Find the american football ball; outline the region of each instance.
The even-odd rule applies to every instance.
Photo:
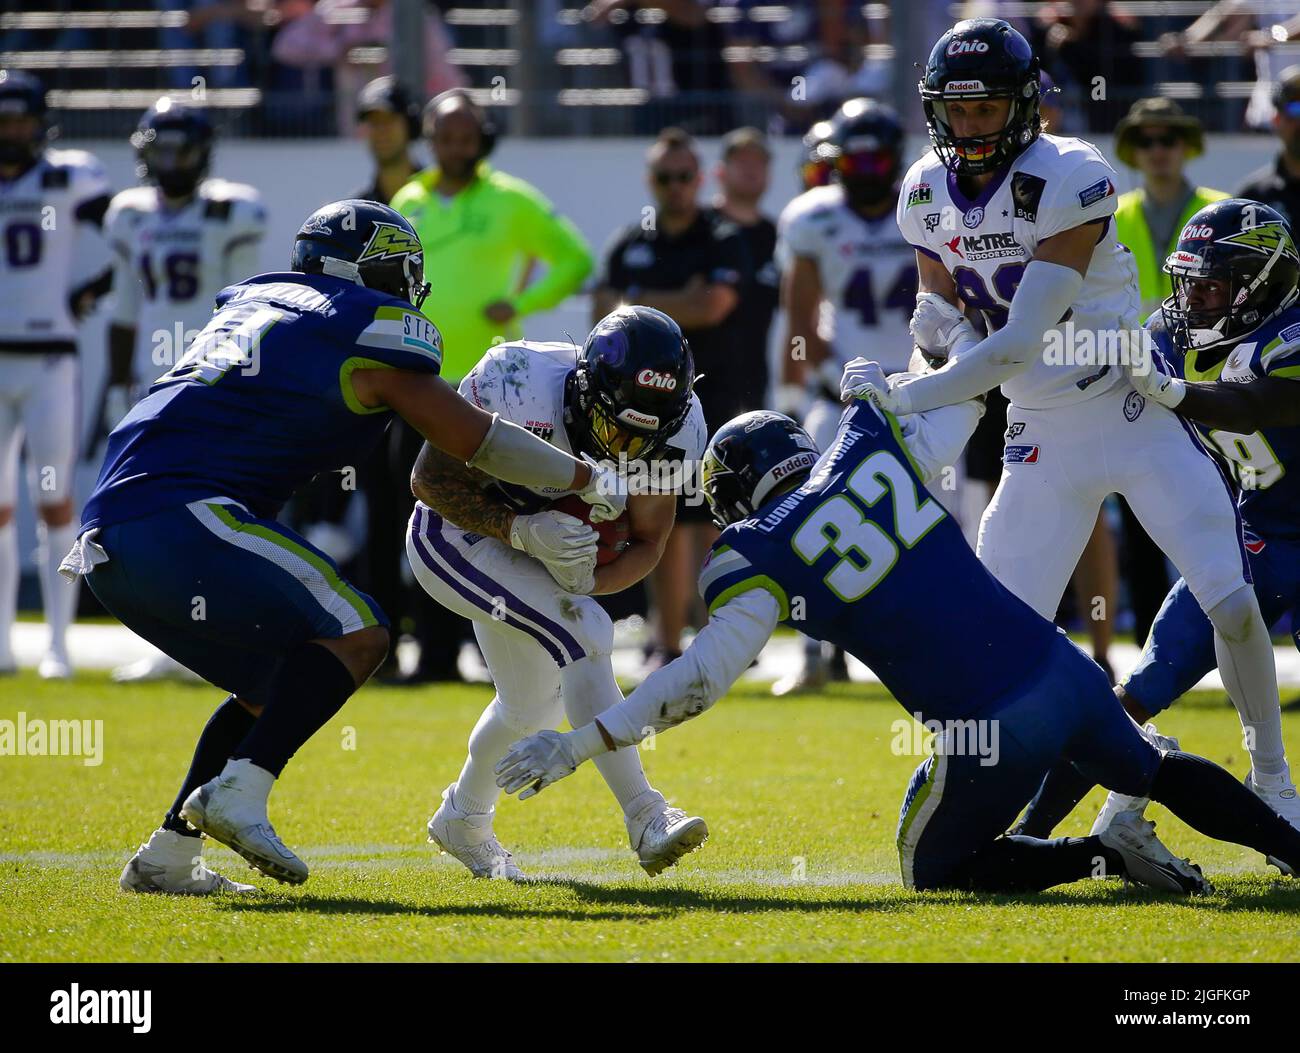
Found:
[[[625,512],[615,520],[597,523],[591,523],[590,514],[593,507],[575,493],[561,498],[551,504],[550,509],[574,516],[598,531],[597,565],[602,566],[613,561],[628,547],[630,536],[629,515]]]

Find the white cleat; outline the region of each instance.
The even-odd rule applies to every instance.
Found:
[[[1244,784],[1294,828],[1300,829],[1300,804],[1295,787],[1288,776],[1280,776],[1271,782],[1267,782],[1262,786],[1256,783],[1254,771],[1245,776]],[[1288,864],[1273,856],[1267,856],[1266,861],[1280,870],[1283,875],[1295,877],[1296,873]]]
[[[1110,791],[1090,831],[1091,836],[1098,836],[1106,830],[1119,814],[1130,813],[1141,820],[1150,802],[1149,797],[1133,797],[1114,791]],[[1178,740],[1174,737],[1160,734],[1153,723],[1148,723],[1142,730],[1142,735],[1163,753],[1178,749]]]
[[[200,838],[184,836],[173,831],[159,828],[127,863],[119,879],[120,888],[125,892],[144,893],[162,893],[182,895],[210,895],[218,893],[246,894],[259,891],[256,886],[235,882],[208,868],[201,859],[202,842]]]
[[[116,683],[148,682],[166,680],[197,680],[196,675],[167,655],[160,651],[133,662],[112,669],[111,678]]]
[[[1213,890],[1197,865],[1174,856],[1155,834],[1155,824],[1126,811],[1117,815],[1111,823],[1099,836],[1103,844],[1119,853],[1124,863],[1126,877],[1135,882],[1157,889],[1185,894],[1208,894]]]
[[[68,680],[72,678],[73,672],[71,664],[67,656],[51,651],[45,654],[38,666],[38,674],[41,679],[50,680]]]
[[[683,857],[701,847],[710,834],[703,818],[688,815],[684,810],[668,806],[661,798],[626,820],[631,846],[636,851],[640,865],[652,877],[674,865]]]
[[[443,792],[443,802],[427,824],[428,839],[444,853],[458,860],[477,878],[516,881],[526,880],[526,876],[514,862],[512,854],[499,843],[492,829],[493,813],[473,814],[458,812],[450,801],[452,787]]]
[[[187,798],[181,810],[182,817],[194,827],[237,852],[256,869],[280,882],[301,885],[308,877],[308,866],[284,845],[267,818],[266,800],[275,777],[245,759],[228,761],[221,775],[198,788]]]

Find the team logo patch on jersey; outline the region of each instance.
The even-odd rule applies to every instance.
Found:
[[[1300,323],[1296,323],[1283,329],[1279,332],[1278,337],[1283,343],[1288,343],[1297,338],[1300,338]]]
[[[1099,201],[1114,194],[1115,190],[1114,185],[1108,177],[1103,178],[1079,191],[1077,195],[1080,203],[1081,208],[1087,208]]]
[[[1136,391],[1130,391],[1125,400],[1123,409],[1124,415],[1129,422],[1134,422],[1141,414],[1145,406],[1145,398]]]
[[[960,257],[964,258],[963,252],[959,246],[962,239],[959,234],[952,239],[943,243],[946,247]]]
[[[1009,445],[1005,447],[1003,459],[1005,464],[1033,464],[1038,462],[1040,449],[1038,445]]]
[[[1037,213],[1046,184],[1045,179],[1023,172],[1018,172],[1013,176],[1011,189],[1016,218],[1036,223]]]
[[[935,212],[926,214],[923,218],[927,232],[932,232],[937,228],[940,218],[940,213]]]
[[[357,263],[387,259],[422,253],[422,247],[418,239],[395,224],[376,223],[375,228],[364,250],[358,258]]]
[[[984,210],[982,206],[976,206],[964,214],[963,223],[968,229],[973,229],[979,226],[983,222],[984,216]]]
[[[1018,421],[1012,422],[1006,430],[1004,438],[1009,442],[1019,437],[1026,430],[1026,423]]]
[[[933,191],[930,183],[921,183],[912,187],[909,191],[906,207],[910,209],[913,206],[932,203],[933,199]]]

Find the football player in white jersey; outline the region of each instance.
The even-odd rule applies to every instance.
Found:
[[[147,382],[169,370],[210,318],[216,296],[223,288],[259,271],[259,251],[267,216],[258,192],[250,186],[207,176],[215,132],[205,112],[163,97],[143,115],[131,139],[137,158],[137,173],[144,185],[123,190],[114,197],[105,218],[105,231],[114,255],[114,290],[116,305],[109,332],[109,371],[104,394],[101,431],[108,432],[135,402],[135,385],[141,374]],[[114,680],[131,681],[190,675],[178,663],[159,651],[113,671]]]
[[[879,361],[887,374],[908,369],[912,343],[907,328],[916,303],[917,273],[914,250],[899,231],[894,216],[903,164],[904,131],[893,110],[866,98],[848,100],[833,117],[815,155],[830,166],[831,183],[811,189],[793,200],[780,217],[778,251],[787,324],[778,409],[799,418],[820,449],[826,448],[834,436],[843,408],[839,390],[844,364],[858,355]],[[777,696],[820,688],[843,665],[843,656],[821,641],[805,637],[801,665],[772,685]],[[806,355],[796,356],[793,349],[802,347]]]
[[[1083,140],[1041,134],[1038,61],[1024,38],[1002,19],[960,21],[932,49],[920,88],[934,147],[907,172],[898,211],[899,228],[916,247],[921,291],[911,330],[920,347],[949,354],[948,364],[930,373],[884,378],[879,366],[855,362],[846,372],[845,389],[867,393],[895,413],[916,412],[964,400],[999,383],[1010,402],[1002,478],[981,523],[977,554],[998,578],[1045,617],[1052,617],[1108,493],[1119,492],[1179,571],[1214,628],[1218,667],[1243,721],[1256,791],[1298,827],[1300,811],[1282,743],[1277,683],[1271,644],[1250,579],[1232,487],[1186,421],[1134,390],[1124,369],[1150,369],[1142,342],[1137,277],[1131,254],[1114,239],[1115,173],[1097,150]],[[960,302],[983,313],[990,335],[981,341],[955,307]]]
[[[14,512],[20,447],[27,450],[29,486],[38,517],[38,571],[50,641],[38,672],[45,678],[63,678],[72,674],[66,644],[66,629],[74,616],[79,590],[57,577],[58,564],[75,539],[73,489],[80,406],[76,323],[107,290],[111,277],[101,227],[111,190],[98,159],[83,151],[50,149],[45,89],[35,77],[13,69],[0,71],[0,457],[0,673],[15,669],[9,638],[15,614],[20,569]]]
[[[695,376],[692,353],[676,323],[659,311],[635,305],[619,308],[598,323],[583,345],[518,341],[493,347],[461,382],[460,393],[475,405],[527,428],[566,452],[623,463],[624,471],[654,469],[643,489],[630,480],[627,513],[630,533],[627,548],[605,565],[596,566],[596,535],[584,522],[548,507],[566,492],[509,487],[424,445],[411,479],[418,500],[407,537],[408,557],[418,582],[434,599],[470,620],[498,692],[471,733],[467,761],[428,825],[430,839],[467,866],[475,876],[517,879],[524,875],[494,834],[492,821],[498,794],[494,769],[514,740],[567,719],[576,727],[623,700],[612,670],[613,623],[593,596],[621,591],[644,578],[656,565],[675,521],[677,499],[672,475],[699,462],[707,439],[703,410],[692,390]],[[648,783],[636,748],[612,752],[597,765],[622,808],[631,846],[647,873],[657,874],[703,843],[709,833],[704,821],[672,806]]]

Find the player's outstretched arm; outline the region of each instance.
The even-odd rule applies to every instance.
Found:
[[[913,413],[959,402],[978,396],[1014,377],[1043,352],[1044,333],[1062,323],[1079,293],[1097,241],[1098,226],[1090,222],[1047,238],[1038,247],[1013,296],[1006,324],[939,370],[893,385],[889,394],[880,400],[883,406],[898,414]]]
[[[625,506],[626,496],[612,470],[579,461],[521,427],[475,407],[437,376],[405,370],[370,369],[353,371],[351,379],[354,394],[363,407],[390,407],[424,436],[430,444],[498,479],[526,486],[576,490],[593,505],[604,508],[608,519],[618,518]]]
[[[1209,426],[1240,434],[1249,434],[1266,427],[1284,427],[1300,425],[1300,388],[1295,380],[1274,376],[1261,377],[1247,383],[1207,382],[1189,382],[1170,376],[1153,365],[1143,371],[1129,370],[1135,390],[1184,416]]]
[[[487,489],[493,477],[466,464],[455,457],[426,442],[421,449],[412,470],[411,489],[414,496],[426,505],[464,530],[509,542],[511,526],[515,518],[516,512],[502,496]]]
[[[570,774],[583,762],[608,751],[636,744],[651,733],[668,729],[703,713],[725,694],[762,651],[780,619],[780,604],[768,591],[755,588],[740,594],[716,609],[682,656],[651,674],[625,701],[602,712],[594,722],[567,733],[544,731],[515,743],[496,767],[498,785],[510,793],[522,790],[521,798],[532,796],[553,782]]]

